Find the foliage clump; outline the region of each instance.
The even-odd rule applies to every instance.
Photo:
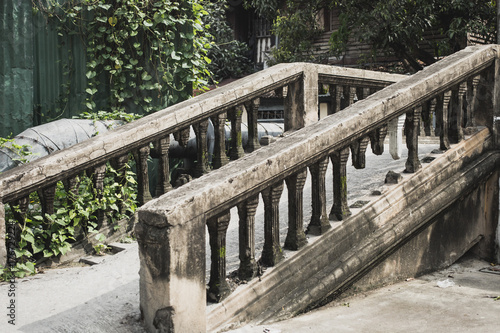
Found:
[[[206,85],[209,74],[207,66],[210,61],[206,56],[211,43],[211,37],[207,32],[203,17],[208,14],[203,7],[203,0],[172,1],[168,0],[67,0],[63,1],[49,0],[32,0],[35,12],[45,15],[48,21],[55,21],[60,35],[78,35],[85,45],[87,62],[86,76],[88,81],[86,91],[87,97],[84,105],[90,113],[101,110],[143,112],[152,112],[191,96],[193,89],[199,89]]]
[[[472,34],[487,43],[495,41],[496,15],[496,2],[487,0],[329,0],[298,1],[294,0],[274,0],[269,2],[262,0],[246,0],[247,5],[256,8],[256,12],[273,21],[273,31],[279,38],[279,45],[272,53],[276,62],[318,61],[317,56],[313,49],[313,41],[323,30],[317,23],[321,9],[338,9],[340,25],[330,36],[330,53],[326,55],[342,56],[346,51],[349,43],[358,42],[369,44],[372,50],[369,56],[374,59],[380,54],[396,56],[410,72],[420,70],[423,66],[433,63],[438,58],[454,52],[466,46],[467,37]]]
[[[249,57],[250,53],[248,46],[245,42],[234,39],[234,33],[232,29],[229,25],[226,18],[226,13],[228,6],[225,0],[219,0],[204,4],[205,8],[209,14],[206,19],[206,23],[209,26],[208,31],[213,37],[213,43],[207,54],[207,56],[211,61],[208,67],[212,75],[210,84],[215,84],[227,78],[238,78],[250,73],[253,69],[251,61]]]

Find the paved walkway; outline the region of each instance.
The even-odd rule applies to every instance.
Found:
[[[486,332],[500,332],[499,322],[500,302],[492,298],[500,295],[500,275],[478,272],[480,268],[488,267],[488,263],[473,260],[469,260],[447,270],[345,299],[324,308],[284,322],[263,326],[249,326],[232,332],[268,332],[445,332],[479,331]],[[126,249],[118,254],[105,256],[100,264],[92,266],[74,265],[70,267],[46,270],[43,274],[17,280],[12,289],[9,283],[0,283],[0,308],[4,310],[0,318],[0,333],[20,332],[119,333],[136,333],[144,332],[140,322],[139,299],[139,265],[137,243],[127,245]],[[349,203],[381,186],[387,170],[402,171],[405,158],[393,162],[387,153],[380,157],[367,154],[367,170],[349,170],[348,185],[350,190]],[[15,325],[9,324],[9,307],[13,300],[15,307]],[[420,151],[422,155],[434,149],[435,145],[420,145]],[[437,282],[449,280],[455,284],[448,288],[437,287]],[[237,236],[227,236],[233,244],[237,249]],[[237,255],[233,254],[229,260],[234,265]],[[310,194],[304,194],[304,201],[310,200]],[[286,208],[282,208],[281,216],[286,216]],[[238,232],[234,223],[230,232]],[[327,178],[327,189],[331,184],[331,178]],[[13,291],[16,296],[9,296]]]
[[[495,300],[500,294],[500,274],[484,273],[480,269],[490,267],[487,262],[469,258],[453,265],[447,269],[415,279],[398,283],[368,292],[355,295],[333,302],[322,308],[286,321],[262,326],[249,326],[229,332],[234,333],[286,333],[309,332],[320,333],[369,332],[373,333],[402,332],[441,332],[500,332],[500,300]]]

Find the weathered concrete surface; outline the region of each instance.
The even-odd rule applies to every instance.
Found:
[[[116,255],[106,257],[103,263],[90,267],[77,267],[47,270],[45,274],[18,280],[17,289],[18,320],[15,328],[8,325],[6,321],[0,319],[0,332],[25,332],[42,333],[46,332],[97,333],[143,333],[144,329],[139,321],[139,264],[137,244],[133,244],[127,250]],[[428,312],[429,304],[449,300],[445,304],[452,319],[445,321],[447,331],[460,332],[461,327],[470,327],[456,319],[463,314],[470,324],[478,324],[486,332],[494,331],[498,324],[496,318],[492,322],[488,320],[471,321],[476,313],[488,318],[492,317],[487,311],[494,301],[475,302],[474,297],[483,295],[481,290],[455,298],[447,294],[437,296],[435,282],[427,288],[418,288],[412,293],[405,293],[397,299],[411,301],[408,305],[401,303],[394,307],[387,307],[396,296],[392,293],[395,289],[390,287],[391,293],[385,299],[378,299],[366,305],[355,307],[356,301],[349,300],[351,307],[340,307],[340,311],[346,310],[350,313],[341,312],[337,315],[326,312],[321,316],[302,317],[298,322],[286,322],[256,327],[246,326],[242,332],[262,333],[264,328],[284,330],[281,332],[319,331],[326,326],[326,332],[331,332],[332,327],[338,327],[340,332],[350,332],[371,331],[367,328],[382,324],[385,332],[393,332],[411,325],[422,324],[422,332],[444,332],[437,319],[430,318]],[[404,167],[404,157],[400,160],[391,160],[389,154],[377,157],[370,153],[367,156],[367,168],[360,170],[348,169],[348,198],[350,204],[364,195],[369,195],[374,189],[383,191],[383,180],[388,170],[402,171]],[[7,284],[0,284],[0,304],[4,304],[8,301],[7,292]],[[306,184],[304,196],[304,208],[310,210],[310,184]],[[419,147],[424,156],[439,145],[421,144]],[[237,223],[231,223],[230,228],[235,228],[236,234],[228,237],[237,250]],[[428,319],[427,324],[406,319],[414,314]],[[483,272],[472,281],[485,281],[487,286],[494,286],[490,280],[486,280]],[[287,201],[282,199],[280,216],[286,217]],[[257,214],[257,225],[261,225],[262,212]],[[331,171],[327,175],[327,185],[331,186]],[[263,244],[257,234],[257,248]],[[377,324],[374,316],[380,316],[381,322]],[[310,242],[314,242],[315,237],[308,237]],[[443,280],[447,278],[447,274],[438,279]],[[493,307],[493,313],[498,313],[498,309]],[[238,250],[230,251],[228,243],[228,253],[233,253]],[[327,204],[332,205],[332,197]],[[482,262],[481,267],[489,264]],[[291,256],[291,252],[287,252],[286,256]],[[234,258],[237,264],[237,252]],[[446,292],[456,290],[448,288]],[[415,300],[424,300],[417,304]],[[338,322],[330,322],[333,318]],[[257,227],[256,232],[263,228]],[[486,311],[482,306],[486,304]]]
[[[431,332],[454,332],[458,333],[479,332],[498,332],[500,328],[498,321],[498,313],[500,313],[500,301],[493,300],[500,295],[500,274],[483,273],[478,270],[489,267],[489,263],[472,257],[467,257],[448,268],[437,272],[365,292],[350,291],[351,296],[340,298],[321,308],[285,321],[271,324],[254,326],[250,325],[227,332],[230,333],[294,333],[299,332],[324,333],[371,332],[375,333],[404,332],[426,333]],[[447,281],[451,281],[452,287],[441,288]]]
[[[210,311],[208,319],[210,330],[220,330],[241,322],[263,322],[284,319],[305,310],[307,304],[313,304],[321,301],[327,294],[344,288],[354,282],[365,270],[374,265],[403,244],[409,236],[417,234],[427,223],[486,178],[496,166],[497,155],[479,159],[472,166],[468,164],[482,154],[487,142],[491,142],[491,137],[488,131],[484,130],[434,161],[420,172],[409,177],[401,184],[396,186],[378,200],[365,207],[358,213],[322,236],[321,242],[308,245],[302,251],[300,256],[291,258],[264,275],[259,281],[251,281],[248,285],[242,286],[228,298]],[[462,243],[456,248],[432,247],[440,251],[432,265],[439,265],[438,260],[447,257],[446,251],[453,251],[463,254],[480,234],[489,236],[494,234],[498,215],[494,225],[491,221],[480,224],[478,228],[460,235]],[[496,185],[494,195],[488,195],[488,206],[498,202],[498,189]],[[424,272],[429,267],[421,267],[417,274]],[[425,195],[434,198],[427,202]]]
[[[140,270],[140,304],[142,316],[149,332],[174,332],[190,332],[197,333],[206,332],[206,319],[191,315],[195,313],[204,313],[206,298],[205,275],[205,220],[203,216],[189,223],[172,225],[153,216],[149,219],[147,213],[143,215],[142,222],[137,224],[135,231],[139,246]],[[187,300],[182,303],[181,299]]]

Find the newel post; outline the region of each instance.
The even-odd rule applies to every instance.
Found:
[[[205,224],[206,220],[203,214],[191,220],[184,220],[181,213],[177,214],[161,209],[162,205],[161,198],[141,207],[138,213],[139,221],[135,228],[138,244],[140,263],[140,307],[143,320],[148,332],[187,332],[206,333],[206,328],[205,243],[206,228]]]
[[[318,110],[318,71],[315,65],[307,64],[309,65],[305,65],[302,78],[297,81],[293,82],[288,85],[288,90],[284,105],[284,117],[285,131],[296,130],[318,121],[319,117]]]

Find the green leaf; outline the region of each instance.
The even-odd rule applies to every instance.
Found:
[[[29,243],[34,244],[35,242],[35,240],[32,233],[23,233],[21,236],[21,238],[25,240]]]
[[[181,57],[177,55],[175,51],[172,51],[171,54],[171,58],[175,60],[180,60],[181,58]]]
[[[153,21],[150,19],[145,20],[143,21],[143,25],[146,27],[152,27],[153,25]]]
[[[144,81],[148,81],[152,79],[152,78],[151,74],[150,76],[148,72],[143,72],[141,76],[141,79]]]

